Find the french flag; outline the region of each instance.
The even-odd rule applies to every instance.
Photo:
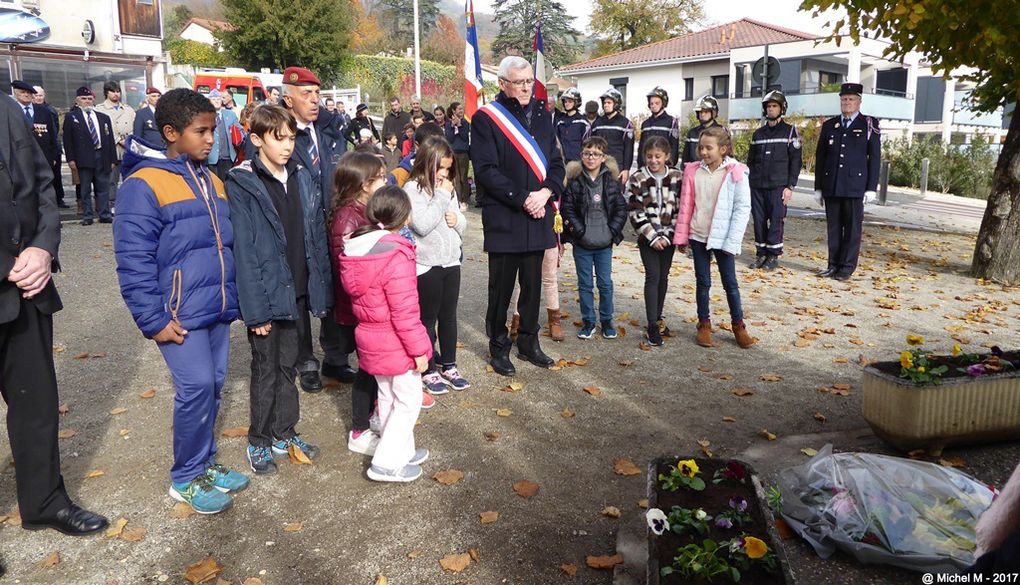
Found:
[[[473,14],[473,0],[466,0],[466,38],[464,69],[465,78],[464,95],[465,118],[469,121],[478,109],[479,99],[482,95],[482,76],[474,15]]]
[[[545,83],[546,78],[545,73],[544,52],[541,31],[541,25],[539,21],[536,25],[533,46],[535,56],[535,62],[534,69],[535,83],[533,91],[534,97],[545,101],[547,109],[549,108],[547,91]]]

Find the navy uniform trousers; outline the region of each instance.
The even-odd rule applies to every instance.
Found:
[[[757,257],[770,256],[779,256],[783,254],[783,235],[787,206],[783,203],[782,198],[785,186],[771,189],[751,189],[751,209]]]
[[[852,274],[856,269],[861,246],[864,209],[863,197],[825,197],[824,201],[826,214],[828,250],[828,266],[843,274]]]

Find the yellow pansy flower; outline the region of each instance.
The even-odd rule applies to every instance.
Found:
[[[693,459],[691,459],[678,461],[677,468],[681,475],[685,477],[692,478],[700,472],[699,467]]]
[[[744,544],[745,552],[750,559],[755,559],[762,558],[768,552],[768,548],[765,542],[755,537],[747,536],[744,540]]]
[[[913,354],[908,351],[903,351],[900,355],[900,363],[903,368],[909,368],[913,367]]]
[[[955,343],[953,347],[951,353],[952,357],[957,357],[962,354],[962,349],[959,343]]]
[[[906,337],[907,344],[911,346],[915,346],[920,345],[924,343],[924,338],[919,335],[915,335],[911,334]]]

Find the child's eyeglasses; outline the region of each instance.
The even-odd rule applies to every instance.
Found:
[[[582,153],[582,157],[592,159],[598,159],[603,157],[605,153],[597,152],[591,152],[587,151]]]

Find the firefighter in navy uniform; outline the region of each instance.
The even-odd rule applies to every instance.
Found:
[[[623,99],[621,94],[618,90],[611,88],[600,96],[603,109],[603,114],[596,119],[591,128],[591,136],[600,136],[606,140],[608,144],[607,154],[613,157],[619,165],[620,172],[619,179],[625,186],[629,178],[634,155],[634,128],[629,119],[621,112]]]
[[[678,161],[679,149],[679,120],[666,112],[669,100],[668,93],[658,85],[647,94],[648,107],[652,115],[641,123],[640,142],[637,154],[638,168],[645,167],[643,155],[645,141],[654,135],[660,135],[667,139],[670,145],[670,162],[675,165]]]
[[[692,128],[688,131],[684,147],[682,161],[685,164],[692,162],[699,161],[700,157],[698,153],[698,144],[701,133],[704,129],[713,126],[721,126],[716,120],[719,110],[718,100],[710,95],[704,95],[697,103],[693,109],[700,123],[699,125]],[[683,166],[677,166],[682,169]]]
[[[816,275],[820,277],[830,277],[840,280],[849,280],[857,266],[861,242],[864,205],[875,200],[880,168],[881,148],[879,119],[859,113],[863,86],[858,83],[843,83],[840,93],[841,115],[826,120],[821,127],[816,155],[815,172],[815,198],[817,203],[825,207],[828,232],[828,267]]]
[[[766,123],[754,132],[749,148],[748,161],[755,243],[757,254],[750,267],[772,270],[778,267],[778,257],[783,254],[783,231],[787,207],[797,183],[802,165],[802,144],[797,129],[783,120],[787,109],[787,101],[782,91],[774,90],[767,93],[762,100],[762,108]]]
[[[564,164],[571,161],[580,161],[581,144],[590,132],[590,126],[586,118],[578,109],[582,103],[581,94],[576,88],[571,87],[565,90],[560,97],[563,110],[555,112],[554,121],[555,131],[563,153]]]

